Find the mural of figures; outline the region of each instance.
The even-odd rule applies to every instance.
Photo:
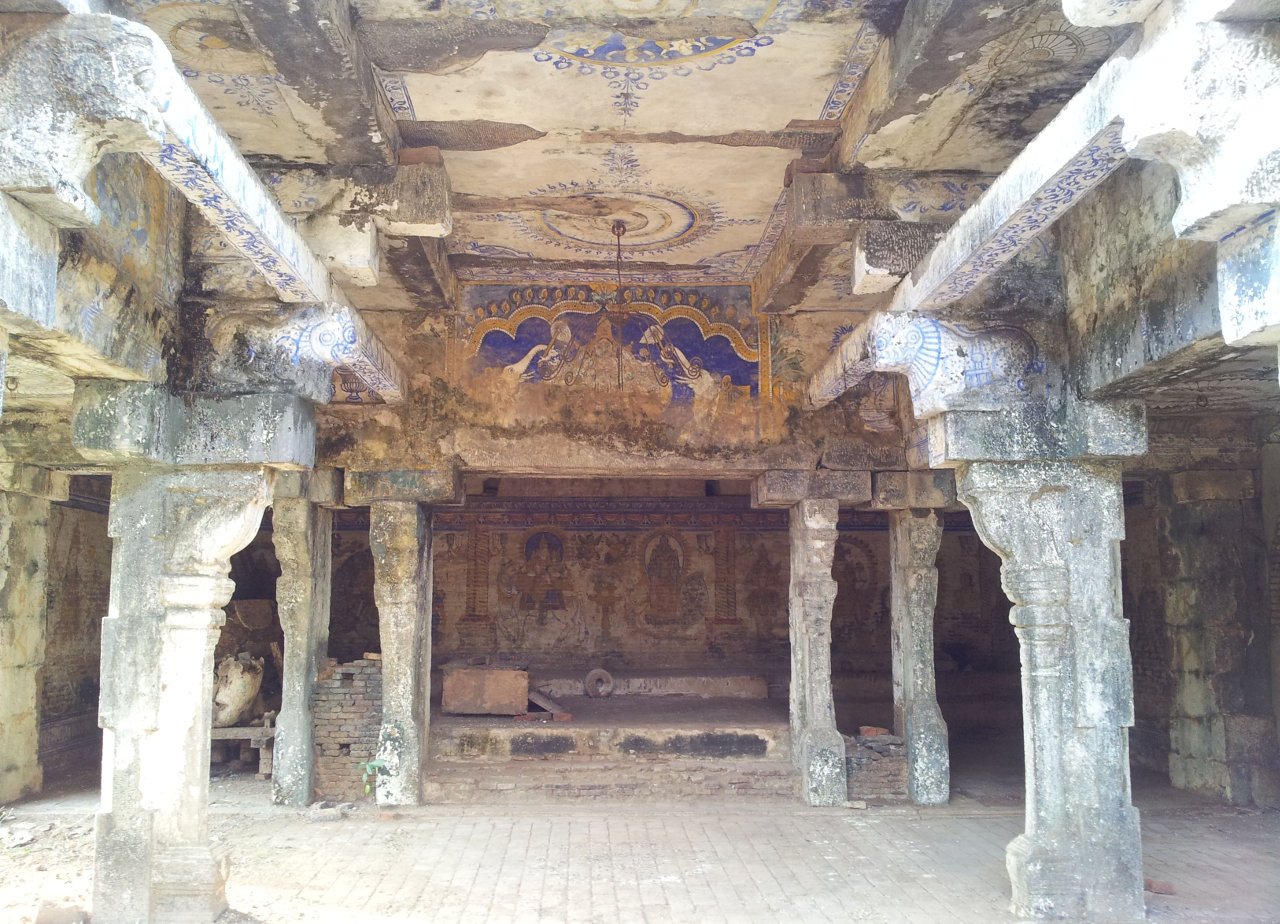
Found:
[[[684,621],[681,609],[681,592],[684,580],[685,558],[683,546],[677,538],[669,534],[659,533],[644,545],[644,567],[648,582],[648,608],[646,612],[646,622],[653,626],[679,625]]]

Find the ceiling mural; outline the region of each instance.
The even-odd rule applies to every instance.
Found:
[[[163,38],[180,70],[222,126],[241,143],[246,151],[299,160],[323,161],[325,151],[298,117],[301,107],[288,84],[262,52],[256,41],[247,33],[231,0],[125,0],[125,9]]]
[[[777,205],[773,189],[721,183],[716,191],[710,177],[689,170],[669,184],[652,172],[641,157],[653,157],[652,145],[621,144],[594,146],[577,155],[550,154],[533,160],[523,174],[508,178],[501,175],[501,156],[491,152],[465,153],[450,159],[455,233],[448,243],[451,254],[535,260],[588,260],[608,264],[593,275],[612,273],[617,241],[612,230],[615,220],[627,226],[621,241],[624,262],[683,264],[695,275],[719,277],[714,281],[741,279]],[[701,159],[711,171],[751,176],[767,161],[781,173],[791,152],[708,146]],[[555,138],[525,143],[535,152],[558,146]],[[515,184],[547,178],[534,189]],[[483,278],[484,271],[463,272],[463,278]],[[488,196],[467,191],[487,188]]]

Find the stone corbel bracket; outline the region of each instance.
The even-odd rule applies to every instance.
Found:
[[[874,372],[902,373],[908,379],[915,416],[920,420],[954,408],[999,410],[1011,401],[1052,400],[1054,390],[1043,353],[1035,338],[1024,329],[1007,325],[982,329],[944,322],[924,315],[899,315],[880,313],[867,320],[841,342],[835,354],[810,382],[809,397],[815,407],[822,407]]]
[[[82,183],[98,160],[108,152],[137,152],[174,186],[262,273],[284,302],[320,304],[342,330],[347,343],[339,363],[330,349],[320,357],[352,370],[388,403],[403,400],[406,392],[403,375],[332,282],[325,269],[179,73],[162,41],[145,26],[110,15],[67,16],[29,36],[0,62],[0,188],[54,227],[94,226],[101,217]],[[301,344],[328,346],[313,338],[301,338]]]
[[[1280,108],[1280,23],[1221,21],[1241,14],[1222,0],[1154,7],[1148,0],[1081,0],[1077,5],[1104,8],[1111,24],[1145,18],[1143,29],[1127,40],[965,213],[895,290],[889,311],[896,313],[940,312],[970,293],[1052,225],[1131,157],[1165,162],[1177,170],[1182,196],[1171,222],[1179,237],[1222,243],[1252,229],[1280,204],[1280,121],[1273,116]],[[835,356],[818,372],[814,388],[829,400],[843,373]],[[1274,0],[1263,0],[1262,8],[1275,7]]]

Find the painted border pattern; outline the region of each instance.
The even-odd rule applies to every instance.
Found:
[[[964,296],[1016,255],[1033,239],[1069,210],[1076,201],[1104,180],[1126,161],[1128,155],[1121,141],[1122,124],[1117,120],[1107,125],[1088,146],[1042,184],[1020,207],[953,269],[945,270],[915,290],[923,294],[901,310],[936,310]]]

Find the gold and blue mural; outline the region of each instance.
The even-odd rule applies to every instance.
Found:
[[[459,330],[467,370],[473,375],[497,374],[513,383],[665,393],[672,404],[686,404],[729,388],[756,398],[760,393],[760,320],[751,313],[743,295],[731,289],[625,286],[617,293],[607,286],[582,285],[558,287],[527,287],[511,289],[488,286],[472,288],[473,307],[464,312]]]

